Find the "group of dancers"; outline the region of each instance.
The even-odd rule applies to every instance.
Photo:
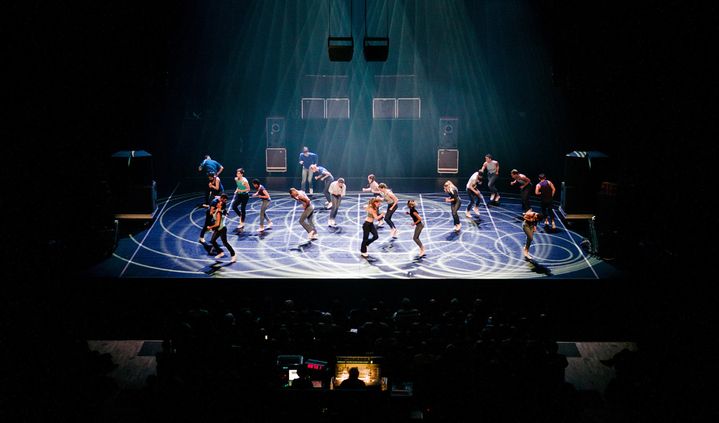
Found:
[[[206,231],[212,231],[211,244],[217,260],[225,256],[218,243],[219,238],[230,253],[232,263],[237,261],[236,253],[227,240],[226,216],[230,208],[239,216],[238,232],[245,228],[246,207],[250,198],[258,198],[261,202],[258,233],[272,228],[272,222],[266,214],[272,200],[269,192],[256,178],[249,183],[242,168],[236,170],[234,195],[230,205],[219,176],[225,168],[207,154],[197,170],[208,172],[208,193],[203,207],[207,208],[204,225],[201,230],[199,242],[205,244]],[[336,216],[347,189],[344,178],[335,179],[331,172],[318,164],[318,156],[305,146],[299,156],[299,164],[303,167],[300,189],[293,187],[289,189],[290,196],[302,206],[303,210],[298,222],[307,233],[310,241],[318,239],[318,233],[313,221],[314,209],[310,195],[314,193],[312,184],[314,180],[323,182],[324,208],[331,209],[327,226],[336,227]],[[538,223],[543,219],[546,227],[551,223],[552,230],[556,229],[553,208],[553,198],[556,192],[554,184],[541,173],[533,191],[540,199],[541,214],[531,210],[530,195],[533,186],[530,178],[513,168],[510,173],[512,180],[511,185],[519,188],[522,205],[523,230],[527,237],[523,250],[523,257],[528,260],[532,259],[529,250]],[[373,194],[365,206],[366,215],[362,228],[361,256],[367,258],[369,245],[379,238],[377,228],[387,223],[392,238],[397,238],[399,233],[392,219],[400,200],[385,183],[378,183],[374,174],[369,174],[367,178],[368,185],[361,190]],[[483,173],[487,171],[487,187],[490,192],[490,204],[499,205],[500,195],[496,185],[499,174],[499,162],[487,153],[483,165],[470,176],[465,188],[470,201],[464,214],[471,219],[472,211],[479,217],[479,205],[483,198],[479,189],[483,181]],[[458,212],[462,203],[457,185],[447,179],[443,186],[446,197],[445,202],[449,203],[455,232],[461,232],[461,224]],[[425,257],[426,251],[419,237],[425,225],[413,198],[407,201],[408,214],[414,229],[413,240],[419,248],[418,258]],[[383,201],[387,203],[385,211],[379,212]],[[306,183],[309,194],[304,189]]]

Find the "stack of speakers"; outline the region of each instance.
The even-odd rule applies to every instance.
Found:
[[[287,158],[285,144],[285,117],[266,117],[266,172],[287,172]]]
[[[446,173],[457,174],[459,166],[459,151],[457,147],[458,129],[459,119],[454,117],[442,117],[439,122],[439,147],[437,155],[437,172],[441,174]]]

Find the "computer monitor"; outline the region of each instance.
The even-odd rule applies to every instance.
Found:
[[[334,383],[337,387],[343,381],[349,377],[349,372],[350,368],[355,367],[359,370],[359,379],[364,381],[366,386],[370,387],[375,386],[380,386],[381,383],[380,364],[382,357],[376,356],[337,356],[335,371],[335,376]]]

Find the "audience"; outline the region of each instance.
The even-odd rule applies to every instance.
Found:
[[[152,419],[226,421],[225,416],[242,416],[245,421],[258,421],[292,417],[301,405],[301,415],[332,421],[348,411],[337,411],[338,403],[321,402],[323,389],[313,388],[309,372],[301,367],[289,390],[283,389],[276,359],[280,354],[293,354],[328,362],[331,369],[338,355],[375,355],[383,357],[382,376],[388,378],[391,386],[412,386],[412,405],[428,421],[465,421],[468,414],[478,421],[582,421],[583,403],[574,387],[564,380],[567,358],[559,353],[557,342],[549,337],[547,314],[541,307],[513,309],[476,298],[427,299],[415,303],[407,296],[395,304],[358,298],[352,305],[333,299],[324,310],[290,298],[277,302],[267,297],[259,301],[206,300],[199,298],[169,314],[167,324],[168,334],[157,357],[157,374],[148,379],[146,389],[136,399],[135,411]],[[100,407],[104,400],[116,412],[129,412],[106,398],[118,389],[105,374],[117,367],[108,356],[92,353],[82,341],[73,348],[63,348],[64,354],[45,360],[66,375],[62,379],[81,383],[84,388],[67,390],[46,406],[48,410],[66,410],[82,401],[89,407]],[[648,414],[646,409],[657,402],[656,380],[637,352],[625,351],[602,363],[615,369],[616,377],[606,391],[607,410],[615,420],[645,416],[660,417],[658,412]],[[348,393],[380,395],[379,389],[355,390],[364,386],[357,368],[351,368],[350,377],[339,386]],[[360,416],[388,409],[379,395],[352,412]],[[292,407],[283,407],[279,391],[296,393]]]

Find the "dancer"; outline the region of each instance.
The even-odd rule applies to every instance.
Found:
[[[362,257],[368,257],[367,248],[371,243],[378,239],[378,232],[374,225],[374,220],[381,220],[386,216],[383,214],[379,214],[379,207],[382,199],[375,197],[369,199],[366,207],[367,215],[362,227],[363,233],[363,237],[361,245],[361,253]],[[373,236],[373,238],[369,238],[370,232]]]
[[[198,169],[199,172],[206,172],[209,176],[210,172],[219,177],[224,168],[220,163],[212,159],[209,155],[205,155],[203,160],[199,166]],[[209,194],[205,197],[205,201],[202,206],[205,207],[209,205],[209,201],[213,198]]]
[[[363,193],[364,192],[371,192],[375,194],[381,195],[381,192],[376,181],[375,175],[370,173],[367,177],[368,182],[368,186],[362,188]]]
[[[210,155],[205,155],[203,162],[202,161],[197,170],[201,172],[206,171],[209,175],[210,171],[219,176],[224,169],[224,168],[218,161],[211,159]]]
[[[311,201],[304,191],[298,190],[294,188],[290,188],[289,192],[292,198],[296,200],[302,204],[304,209],[299,220],[300,225],[307,231],[309,240],[313,240],[318,238],[316,229],[313,223],[313,214],[314,210]]]
[[[522,202],[522,211],[525,212],[531,208],[529,199],[531,187],[531,180],[526,176],[515,169],[512,169],[510,173],[513,180],[509,185],[518,185],[520,190],[520,194]]]
[[[258,179],[253,179],[252,184],[257,191],[251,196],[254,197],[261,198],[262,202],[260,213],[260,223],[259,227],[258,232],[262,233],[265,229],[263,224],[265,219],[269,222],[267,226],[268,229],[272,228],[272,221],[266,216],[266,211],[269,206],[271,200],[269,192],[260,183]]]
[[[527,237],[523,251],[524,258],[531,261],[532,257],[529,253],[529,248],[531,244],[533,239],[533,235],[536,230],[536,226],[541,217],[538,213],[534,212],[530,209],[523,213],[523,230]]]
[[[214,224],[207,227],[208,230],[213,230],[213,234],[211,240],[214,250],[220,252],[214,257],[218,260],[225,255],[217,242],[218,237],[222,239],[223,244],[228,250],[231,256],[231,264],[237,261],[235,252],[234,250],[228,241],[227,237],[226,218],[227,212],[225,211],[228,196],[224,193],[220,195],[220,199],[215,209],[215,215]]]
[[[377,196],[382,196],[381,190],[380,190],[374,174],[369,174],[367,177],[368,182],[368,186],[363,188],[363,192],[370,192]],[[384,220],[382,220],[376,225],[379,227],[384,225]]]
[[[205,220],[201,230],[200,235],[199,242],[203,244],[206,242],[204,236],[208,230],[208,226],[210,226],[214,223],[213,220],[215,216],[215,211],[216,207],[220,200],[220,196],[216,196],[210,201],[208,205],[203,205],[203,207],[207,208],[205,215]]]
[[[416,209],[416,204],[414,200],[410,200],[406,203],[409,209],[410,210],[406,213],[410,215],[413,221],[412,225],[415,226],[413,240],[418,246],[420,250],[419,251],[418,257],[423,257],[425,254],[425,250],[422,243],[419,238],[420,234],[423,230],[424,226],[423,220],[419,214]]]
[[[325,204],[325,208],[328,209],[332,207],[331,196],[329,193],[329,188],[330,184],[334,181],[332,174],[326,169],[324,167],[314,164],[310,166],[310,168],[316,180],[320,180],[324,182],[323,190],[323,194],[327,200]]]
[[[206,199],[205,204],[209,204],[209,201],[213,198],[220,195],[224,190],[224,188],[219,177],[213,172],[208,172],[208,193]]]
[[[465,212],[466,217],[471,218],[470,210],[474,207],[474,211],[479,217],[479,204],[482,197],[479,190],[479,186],[482,181],[482,175],[481,171],[476,171],[478,172],[473,173],[467,183],[466,187],[467,193],[469,197],[469,203]]]
[[[453,219],[454,225],[454,231],[459,232],[461,227],[460,218],[459,220],[458,211],[461,204],[461,200],[458,193],[458,188],[449,180],[444,183],[444,190],[449,196],[445,198],[445,202],[451,203],[451,211]]]
[[[391,219],[398,205],[398,199],[394,193],[389,189],[385,183],[380,183],[378,186],[382,195],[387,203],[387,209],[384,220],[385,220],[391,229],[391,237],[396,238],[398,234],[398,231],[395,226]]]
[[[237,229],[239,230],[244,228],[246,215],[246,208],[249,198],[249,194],[250,188],[249,183],[244,176],[245,171],[242,167],[236,170],[236,176],[234,179],[237,186],[235,191],[235,195],[231,204],[231,207],[240,218],[240,223]],[[240,207],[238,210],[238,203]]]
[[[539,182],[535,188],[535,194],[540,197],[541,213],[545,218],[545,226],[549,226],[549,221],[551,218],[551,224],[552,230],[556,230],[555,222],[555,218],[553,210],[553,197],[556,191],[554,184],[549,180],[547,180],[544,173],[538,174]]]
[[[313,194],[312,171],[310,171],[310,165],[318,163],[318,155],[309,151],[308,147],[304,146],[303,151],[299,156],[299,164],[302,165],[302,177],[300,187],[301,190],[304,189],[305,182],[307,183],[308,193]]]
[[[342,198],[346,195],[346,187],[344,178],[339,177],[337,181],[332,182],[329,187],[329,191],[331,195],[332,207],[330,214],[329,219],[328,225],[332,227],[336,227],[335,218],[337,214]]]
[[[483,173],[486,168],[488,181],[487,185],[491,193],[490,198],[490,202],[498,203],[500,198],[498,190],[496,187],[496,181],[499,175],[499,165],[498,161],[494,160],[491,154],[487,154],[485,157],[485,161],[482,166],[479,172]]]

